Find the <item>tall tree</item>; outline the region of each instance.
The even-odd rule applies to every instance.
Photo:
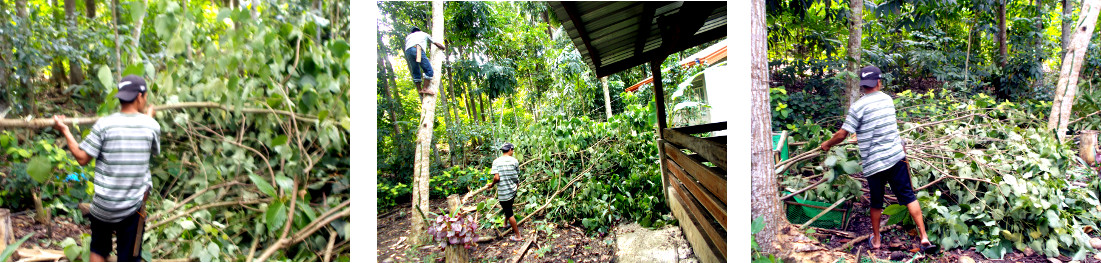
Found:
[[[774,163],[772,151],[771,128],[771,109],[769,101],[768,84],[769,74],[768,70],[767,31],[765,17],[765,0],[753,0],[751,11],[751,51],[752,74],[751,87],[751,186],[752,190],[751,201],[751,217],[763,217],[766,227],[755,235],[755,239],[764,253],[774,254],[779,252],[775,244],[776,238],[780,231],[781,222],[786,222],[786,218],[781,217],[778,187],[773,169]]]
[[[401,131],[396,120],[398,116],[394,107],[394,99],[392,95],[390,84],[391,84],[388,80],[385,75],[387,71],[385,69],[388,59],[383,50],[382,52],[384,42],[378,41],[380,47],[378,59],[378,66],[379,68],[377,72],[379,76],[380,83],[383,91],[387,113],[392,124],[394,137],[400,137]]]
[[[96,4],[95,0],[84,0],[85,8],[85,13],[86,17],[90,20],[94,19],[96,16]]]
[[[1008,58],[1007,53],[1006,11],[1006,7],[1007,3],[1006,0],[1000,0],[997,6],[998,31],[997,35],[998,47],[998,65],[1001,67],[1005,67],[1007,63]]]
[[[1060,52],[1060,57],[1064,57],[1069,47],[1070,41],[1070,37],[1073,30],[1072,18],[1073,14],[1073,1],[1069,0],[1062,0],[1062,14],[1061,19],[1062,23],[1061,42],[1060,42],[1062,50]]]
[[[606,113],[606,120],[610,120],[612,116],[611,102],[609,101],[611,100],[610,95],[608,83],[607,76],[600,78],[600,80],[603,88],[604,98]]]
[[[67,39],[71,47],[80,44],[75,41],[73,36],[78,32],[77,27],[76,0],[65,0],[64,3],[65,7],[66,19],[68,22],[67,28],[70,36]],[[84,83],[84,76],[81,65],[78,59],[74,58],[69,60],[69,74],[70,83],[79,84]],[[85,1],[95,3],[91,0],[85,0]]]
[[[422,213],[429,210],[429,175],[432,146],[432,133],[434,126],[436,103],[436,95],[424,94],[421,98],[421,118],[418,127],[414,165],[414,176],[412,204],[414,213],[419,213],[413,216],[410,242],[414,244],[421,244],[426,230],[426,221]],[[444,42],[444,19],[443,4],[442,0],[432,1],[432,40]],[[442,66],[443,55],[440,49],[428,46],[432,51],[430,57],[431,65],[434,69],[438,69]],[[428,91],[437,91],[442,78],[436,77],[429,81]]]
[[[861,90],[859,84],[859,72],[861,68],[861,62],[862,48],[861,44],[862,32],[862,17],[864,4],[862,0],[849,0],[850,13],[849,25],[850,35],[849,33],[848,51],[849,57],[848,70],[854,74],[846,79],[848,88],[847,93],[847,103],[845,106],[846,109],[860,98],[861,94]]]
[[[1089,43],[1094,31],[1098,14],[1101,7],[1101,0],[1083,0],[1082,10],[1073,33],[1070,44],[1061,66],[1060,76],[1058,80],[1051,113],[1049,116],[1048,129],[1053,129],[1057,132],[1057,136],[1061,141],[1065,138],[1070,115],[1075,99],[1080,70],[1084,61]]]

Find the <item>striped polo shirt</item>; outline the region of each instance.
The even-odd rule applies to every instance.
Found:
[[[151,188],[150,158],[159,153],[159,123],[147,115],[138,113],[130,114],[116,113],[99,119],[79,147],[96,161],[93,181],[95,191],[91,214],[101,221],[115,223],[134,213],[140,206],[145,192]]]
[[[518,178],[519,172],[518,168],[519,164],[517,159],[511,156],[503,155],[492,162],[491,174],[499,174],[500,178],[498,185],[498,197],[499,201],[507,201],[512,200],[515,196],[519,181]]]
[[[862,161],[863,175],[870,176],[890,168],[905,157],[901,138],[897,127],[896,112],[892,98],[879,90],[865,95],[853,104],[850,109],[842,128],[850,133],[856,133],[858,142],[858,147]]]

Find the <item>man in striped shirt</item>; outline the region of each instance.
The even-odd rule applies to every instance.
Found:
[[[112,247],[112,235],[116,235],[116,255],[119,262],[140,261],[142,237],[145,216],[144,203],[151,185],[150,160],[153,155],[159,154],[159,123],[155,120],[153,107],[147,105],[147,89],[145,81],[140,77],[131,75],[123,78],[118,84],[117,96],[121,105],[120,112],[101,118],[94,124],[86,138],[79,145],[65,122],[65,116],[54,116],[55,128],[63,134],[70,150],[79,164],[85,165],[96,159],[93,181],[95,190],[91,207],[91,261],[105,261]]]
[[[514,236],[509,239],[513,241],[518,241],[522,240],[513,212],[513,204],[518,186],[519,164],[517,159],[513,157],[514,147],[511,143],[505,143],[500,149],[503,154],[492,162],[491,174],[494,175],[492,184],[497,184],[499,202],[502,206],[502,210],[507,220],[513,228]]]
[[[935,247],[930,242],[925,230],[920,204],[916,200],[909,173],[903,144],[897,128],[896,111],[891,97],[880,91],[883,87],[880,78],[880,69],[874,66],[861,68],[861,85],[864,96],[849,107],[849,111],[842,128],[835,133],[832,138],[821,144],[820,149],[824,152],[845,139],[850,133],[855,133],[862,162],[863,174],[867,179],[870,188],[871,200],[870,210],[873,233],[870,243],[873,249],[878,249],[881,243],[880,228],[880,221],[883,209],[884,186],[889,183],[900,204],[906,206],[920,233],[922,249],[927,251]]]

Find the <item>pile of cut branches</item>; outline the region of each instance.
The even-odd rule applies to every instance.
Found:
[[[1079,260],[1092,250],[1089,245],[1090,232],[1095,230],[1101,214],[1096,173],[1076,156],[1076,147],[1072,141],[1060,142],[1045,128],[1044,119],[1035,109],[1043,109],[1032,104],[997,103],[988,96],[981,94],[965,99],[950,98],[945,93],[911,94],[903,91],[896,100],[901,134],[905,143],[914,186],[923,209],[930,238],[945,249],[973,247],[989,259],[1000,258],[1013,250],[1041,253],[1050,257],[1067,255]],[[783,187],[791,189],[805,189],[804,195],[807,199],[828,202],[850,197],[847,193],[866,191],[850,189],[861,185],[848,183],[836,188],[818,181],[836,182],[828,174],[837,167],[829,158],[856,158],[855,145],[847,145],[845,150],[836,150],[826,154],[813,150],[797,155],[790,161],[778,163],[777,170]],[[795,168],[795,176],[781,174],[790,168]],[[859,175],[841,180],[864,180]],[[893,220],[906,224],[911,222]]]

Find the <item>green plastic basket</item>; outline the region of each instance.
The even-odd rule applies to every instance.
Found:
[[[789,148],[786,142],[784,144],[780,146],[780,160],[783,161],[789,159]],[[772,137],[774,148],[776,144],[778,144],[782,134],[774,132]]]
[[[803,224],[819,214],[826,208],[833,204],[803,199],[797,196],[793,196],[794,202],[785,202],[786,206],[786,216],[790,223],[795,224]],[[852,214],[850,207],[850,202],[846,201],[842,205],[827,213],[815,221],[811,223],[811,226],[820,228],[833,229],[843,229],[847,227],[847,224]],[[784,196],[791,193],[785,191]]]

